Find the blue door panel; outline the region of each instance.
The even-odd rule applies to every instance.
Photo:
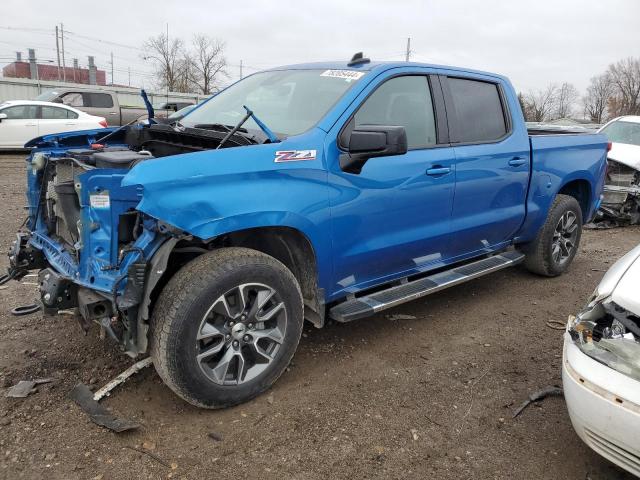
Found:
[[[453,247],[457,254],[464,254],[480,250],[511,240],[525,218],[525,208],[531,158],[527,142],[519,136],[512,135],[500,143],[462,146],[455,147],[456,165],[456,184],[452,215],[452,230],[455,234]]]
[[[410,151],[405,155],[370,159],[358,175],[341,172],[328,175],[331,188],[330,200],[332,211],[335,291],[350,290],[357,286],[372,285],[401,272],[416,272],[447,259],[451,256],[450,239],[450,217],[455,177],[455,167],[452,148],[436,148]],[[448,168],[450,172],[433,176],[427,175],[426,171],[434,167]]]

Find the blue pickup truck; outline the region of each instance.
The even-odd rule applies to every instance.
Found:
[[[607,138],[597,134],[561,134],[527,130],[514,89],[505,77],[466,69],[411,63],[377,63],[356,54],[351,61],[296,65],[256,73],[228,87],[173,124],[150,124],[52,135],[33,139],[27,165],[28,218],[10,250],[10,276],[17,279],[38,269],[42,307],[47,315],[74,308],[84,329],[95,323],[131,357],[149,353],[160,376],[175,393],[196,406],[215,408],[244,402],[268,388],[283,372],[295,353],[305,320],[320,328],[330,319],[345,323],[522,262],[533,273],[553,277],[567,270],[578,249],[583,224],[592,218],[599,205],[606,168]]]

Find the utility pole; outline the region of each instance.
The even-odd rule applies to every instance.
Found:
[[[239,66],[239,71],[240,79],[244,78],[243,77],[243,61],[241,58]]]
[[[131,70],[129,65],[128,70],[128,86],[131,87]]]
[[[410,41],[411,41],[410,37],[407,38],[406,53],[406,61],[408,62],[410,61],[411,49]]]
[[[114,66],[113,53],[112,51],[110,55],[111,61],[111,85],[115,84],[114,83]]]
[[[56,41],[57,61],[57,78],[59,82],[61,79],[61,70],[60,56],[59,41],[59,37],[58,26],[56,25],[55,29]]]
[[[167,53],[167,83],[166,98],[167,104],[169,101],[169,63],[170,59],[169,42],[169,25],[167,21],[166,27]]]
[[[63,76],[63,81],[67,82],[66,81],[66,68],[65,57],[64,36],[64,28],[62,22],[61,24],[61,38],[62,56]]]

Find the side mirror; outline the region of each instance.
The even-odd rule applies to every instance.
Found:
[[[8,118],[7,114],[5,113],[0,113],[0,123],[3,120]]]
[[[349,134],[341,136],[341,146],[349,152],[340,155],[340,165],[343,171],[354,173],[360,173],[363,166],[370,158],[387,156],[402,155],[407,152],[408,146],[405,128],[401,126],[365,125],[353,129]]]

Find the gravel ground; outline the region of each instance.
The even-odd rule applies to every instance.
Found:
[[[293,363],[270,392],[244,405],[221,411],[202,411],[183,402],[162,384],[152,368],[137,375],[102,402],[119,415],[141,422],[141,430],[117,435],[92,424],[67,395],[76,383],[104,384],[131,363],[110,341],[100,339],[95,329],[85,336],[72,317],[10,316],[10,308],[34,301],[37,289],[31,276],[0,289],[0,407],[0,478],[56,479],[219,478],[307,479],[414,478],[453,479],[623,479],[632,478],[588,449],[574,433],[562,398],[548,398],[513,419],[512,410],[531,392],[560,382],[562,332],[544,327],[548,319],[563,321],[579,309],[609,266],[640,240],[640,228],[585,232],[581,249],[569,273],[555,280],[536,277],[519,268],[506,270],[367,319],[343,325],[333,324],[322,330],[307,327]],[[0,160],[0,243],[5,251],[23,218],[24,155],[1,155]],[[4,398],[5,389],[19,380],[52,376],[56,380],[24,399]],[[6,268],[6,257],[1,256],[0,267]],[[416,318],[394,319],[393,314]]]

